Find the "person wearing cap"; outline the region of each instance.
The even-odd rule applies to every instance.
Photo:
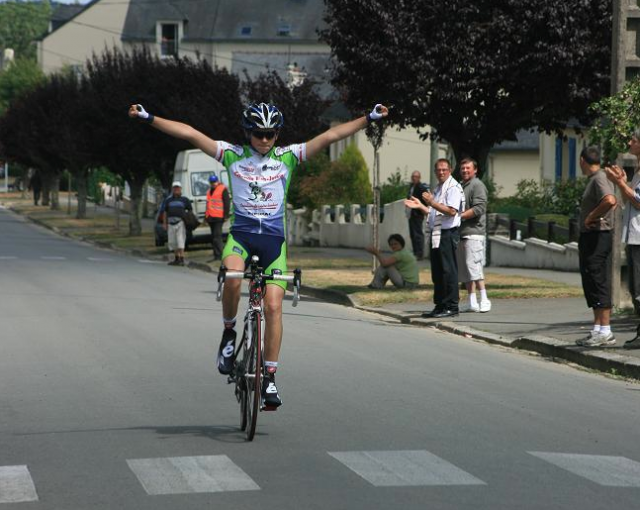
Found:
[[[230,210],[230,200],[229,193],[225,185],[220,182],[218,177],[214,174],[209,177],[210,188],[206,194],[207,205],[205,219],[209,226],[211,231],[212,246],[213,252],[213,261],[221,259],[223,247],[222,234],[222,228],[224,221],[228,219]]]
[[[178,181],[172,182],[172,193],[163,202],[159,211],[163,213],[163,224],[164,228],[167,232],[169,250],[174,252],[175,256],[174,260],[168,263],[169,265],[180,266],[184,266],[184,252],[186,240],[186,228],[184,218],[187,211],[192,211],[192,202],[187,198],[182,196],[182,184]]]

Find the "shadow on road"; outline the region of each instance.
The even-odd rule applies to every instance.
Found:
[[[129,427],[85,429],[77,429],[23,433],[16,433],[12,435],[20,437],[29,436],[67,434],[111,432],[126,431],[152,431],[159,435],[162,440],[174,436],[180,436],[189,435],[193,437],[201,437],[227,443],[243,443],[246,441],[244,433],[237,427],[225,425],[187,425],[181,426],[147,426]],[[257,431],[255,435],[267,435]]]

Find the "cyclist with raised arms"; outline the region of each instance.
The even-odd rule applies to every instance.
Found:
[[[246,134],[248,143],[237,145],[214,140],[186,124],[158,117],[146,112],[142,105],[130,105],[129,116],[149,123],[155,128],[169,135],[186,141],[222,163],[229,171],[233,208],[233,222],[222,256],[223,263],[229,271],[244,271],[247,261],[256,254],[267,274],[276,269],[286,273],[286,243],[285,222],[287,193],[292,173],[301,162],[324,150],[331,144],[346,138],[366,127],[368,123],[388,116],[388,108],[377,104],[369,114],[331,128],[307,142],[283,147],[275,147],[280,130],[284,124],[283,114],[273,105],[260,103],[248,106],[243,112],[241,122]],[[274,380],[282,338],[282,304],[287,283],[278,281],[268,281],[265,297],[265,366],[267,375],[264,379],[262,390],[266,406],[277,407],[282,403]],[[224,329],[218,355],[218,370],[223,374],[229,374],[233,366],[236,336],[235,325],[241,290],[241,280],[232,279],[225,283],[222,301]]]

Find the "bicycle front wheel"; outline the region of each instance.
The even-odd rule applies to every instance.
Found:
[[[261,398],[262,366],[262,321],[261,314],[256,311],[251,320],[251,332],[249,348],[246,351],[246,400],[246,415],[247,419],[246,436],[249,441],[253,440],[255,434],[257,422],[257,417],[260,410]]]

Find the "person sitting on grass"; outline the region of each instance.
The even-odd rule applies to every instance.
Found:
[[[419,271],[417,261],[414,255],[407,249],[405,249],[405,239],[399,234],[392,234],[388,239],[389,246],[393,253],[389,256],[382,256],[380,250],[372,246],[366,248],[367,251],[377,257],[380,264],[375,273],[372,281],[367,288],[378,289],[382,289],[389,279],[396,288],[413,288],[418,286],[419,282]]]

